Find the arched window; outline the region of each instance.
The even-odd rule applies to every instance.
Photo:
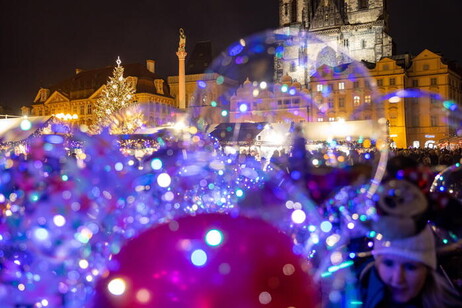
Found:
[[[291,22],[293,23],[297,22],[297,10],[298,12],[297,5],[297,0],[292,0],[291,5]]]

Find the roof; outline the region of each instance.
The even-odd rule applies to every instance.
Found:
[[[230,144],[249,145],[254,143],[256,136],[265,128],[266,122],[257,122],[255,123],[220,123],[211,133],[211,135],[219,140],[223,144]]]
[[[0,119],[0,143],[17,142],[21,141],[26,139],[32,135],[40,129],[46,127],[52,116],[42,116],[38,117],[28,117],[27,119],[31,125],[29,129],[24,129],[28,126],[21,127],[22,121],[26,119],[24,117],[18,118]]]
[[[49,87],[51,93],[57,91],[65,95],[71,99],[83,99],[89,97],[102,86],[106,84],[110,76],[112,76],[114,68],[112,65],[107,67],[81,71],[70,78],[59,82]],[[144,64],[136,63],[124,65],[124,77],[130,76],[138,78],[136,93],[150,93],[170,97],[170,92],[167,84],[164,80],[164,94],[157,93],[154,83],[154,79],[164,79],[156,74],[149,71]]]

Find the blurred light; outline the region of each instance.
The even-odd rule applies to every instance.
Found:
[[[294,223],[299,224],[303,223],[306,219],[306,213],[302,210],[299,209],[292,212],[291,218]]]
[[[199,81],[198,82],[198,87],[203,89],[206,88],[207,85],[205,84],[207,83],[201,80]]]
[[[327,221],[323,221],[320,225],[321,230],[326,233],[331,231],[332,229],[332,225],[331,223]]]
[[[24,131],[30,130],[32,127],[32,125],[30,121],[26,119],[22,120],[20,124],[20,128]]]
[[[240,104],[239,109],[240,112],[245,112],[249,109],[248,108],[247,104],[243,103],[245,104]]]
[[[39,240],[46,240],[48,238],[49,234],[48,230],[47,230],[43,228],[36,228],[34,231],[34,237]]]
[[[262,89],[266,89],[267,87],[267,83],[264,81],[263,80],[260,84],[260,88]]]
[[[397,103],[401,101],[401,98],[397,96],[394,96],[390,98],[389,101],[391,103]]]
[[[108,289],[111,294],[118,296],[124,294],[126,290],[126,285],[125,281],[121,278],[115,278],[108,283]]]
[[[142,288],[144,289],[140,289],[136,294],[136,299],[141,303],[145,304],[149,302],[151,298],[151,294],[150,294],[149,290]]]
[[[259,295],[259,302],[264,305],[268,304],[272,301],[272,297],[271,297],[270,293],[269,293],[265,291],[266,292],[261,292]]]
[[[65,217],[61,215],[56,215],[53,217],[53,221],[56,226],[61,227],[65,225],[66,221]]]
[[[221,244],[223,240],[223,235],[219,230],[213,229],[209,231],[208,231],[205,238],[206,243],[210,246],[217,246]]]
[[[151,166],[153,170],[158,170],[162,168],[162,161],[158,158],[156,158],[151,161]]]
[[[121,162],[117,162],[114,167],[115,170],[118,171],[122,171],[123,169],[123,164]]]
[[[204,250],[200,249],[196,249],[198,250],[194,250],[191,255],[191,261],[194,265],[199,267],[205,265],[207,261],[207,255]]]
[[[281,92],[285,93],[286,92],[288,91],[288,86],[284,84],[281,88]]]
[[[244,194],[243,190],[239,189],[237,189],[236,192],[236,196],[238,197],[242,197]]]
[[[161,173],[157,178],[157,182],[160,187],[164,187],[165,188],[169,186],[170,186],[171,182],[171,178],[169,174],[165,173]]]

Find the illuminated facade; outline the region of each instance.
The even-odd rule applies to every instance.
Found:
[[[299,82],[286,75],[270,89],[260,83],[253,83],[248,80],[238,88],[230,103],[230,122],[315,122],[360,121],[382,118],[386,118],[388,125],[388,133],[393,146],[403,148],[411,146],[418,147],[428,147],[442,139],[453,136],[455,132],[449,124],[451,115],[447,105],[448,101],[459,105],[462,100],[462,76],[452,67],[445,63],[441,56],[425,49],[418,56],[402,55],[383,58],[376,63],[365,63],[366,65],[352,63],[336,67],[321,65],[311,77],[307,88],[301,86]],[[413,88],[420,91],[413,95]]]
[[[374,63],[385,57],[392,56],[392,39],[388,32],[388,23],[387,0],[279,0],[279,17],[280,31],[297,36],[300,31],[307,31],[323,41],[317,42],[312,41],[306,44],[301,43],[293,46],[287,46],[284,51],[284,56],[275,60],[275,79],[278,80],[283,76],[287,74],[305,86],[309,83],[309,78],[320,65],[336,66],[345,62],[345,54],[357,61],[366,61]],[[311,45],[307,49],[305,45]]]
[[[75,75],[48,88],[41,88],[38,92],[33,102],[30,106],[21,107],[23,115],[39,116],[54,115],[69,115],[68,118],[75,123],[80,125],[84,124],[89,126],[93,124],[95,120],[94,108],[97,101],[110,76],[112,76],[113,66],[99,69],[89,70],[88,71],[77,69]],[[132,82],[136,91],[134,99],[144,111],[145,121],[148,126],[155,126],[164,124],[175,120],[175,113],[177,109],[174,98],[170,94],[170,90],[167,83],[155,73],[155,62],[152,60],[147,60],[146,65],[140,64],[130,64],[124,65],[125,71],[124,75],[126,76],[129,82]]]

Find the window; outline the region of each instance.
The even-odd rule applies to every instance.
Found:
[[[340,97],[338,101],[339,108],[344,108],[345,106],[345,99],[344,97]]]
[[[293,104],[299,104],[300,102],[300,100],[298,99],[294,99],[293,102]]]
[[[430,102],[433,106],[434,105],[438,103],[438,99],[434,96],[432,95],[430,98]]]
[[[338,86],[339,90],[344,90],[345,88],[345,86],[344,82],[339,82]]]
[[[81,115],[85,114],[85,106],[84,105],[80,105],[80,113]]]
[[[291,104],[290,103],[290,100],[286,99],[285,101],[284,99],[284,104],[287,105]]]
[[[389,81],[390,86],[392,86],[396,85],[396,79],[394,78],[390,78]]]
[[[295,23],[296,21],[297,23],[297,0],[292,0],[291,5],[291,22]]]
[[[87,106],[87,114],[91,114],[92,112],[92,106],[93,105],[89,104]]]
[[[328,102],[328,107],[332,109],[333,107],[334,109],[334,104],[333,99],[329,99]]]
[[[318,84],[317,86],[317,90],[318,92],[322,92],[323,88],[323,85],[322,84]]]
[[[383,79],[378,79],[377,82],[377,86],[382,87],[383,85]]]
[[[438,123],[437,116],[431,116],[430,121],[431,122],[431,126],[438,126]]]
[[[412,80],[412,87],[417,88],[419,85],[418,80]]]
[[[328,84],[327,87],[328,92],[331,93],[333,90],[333,84]]]
[[[365,49],[366,47],[366,42],[367,41],[363,40],[362,39],[361,44],[362,49]]]
[[[368,90],[369,89],[371,88],[370,83],[368,80],[363,81],[365,82],[365,86]]]
[[[371,102],[371,96],[370,95],[366,95],[364,98],[364,100],[366,104],[370,104]]]
[[[360,97],[358,96],[354,96],[353,100],[354,106],[359,106],[360,104]]]
[[[282,105],[282,100],[278,100],[278,105]]]
[[[436,86],[437,84],[437,78],[431,78],[430,83],[432,86]]]
[[[288,13],[288,4],[286,4],[288,3],[284,4],[284,13],[287,17]]]
[[[319,122],[324,122],[324,118],[321,117],[316,120]]]
[[[348,39],[344,39],[344,47],[349,47],[349,43]]]
[[[335,121],[335,117],[329,117],[328,121],[329,119],[329,122],[331,122]]]
[[[295,62],[291,62],[290,65],[290,72],[295,72],[296,70],[296,63]]]
[[[368,0],[359,0],[358,3],[358,8],[361,9],[368,9]]]
[[[383,64],[383,70],[386,70],[384,71],[389,70],[389,65],[385,64],[384,66]]]
[[[353,83],[353,87],[354,89],[358,89],[359,87],[359,81],[354,81]]]
[[[429,70],[429,65],[428,64],[424,64],[423,66],[423,70]]]

